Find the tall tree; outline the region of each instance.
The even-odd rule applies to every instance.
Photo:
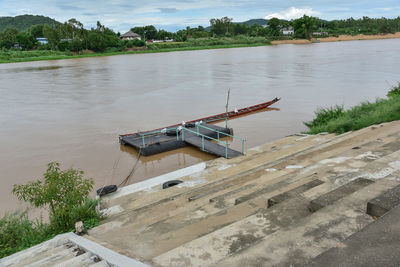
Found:
[[[211,30],[212,33],[218,35],[227,35],[234,32],[234,26],[233,28],[232,18],[224,17],[220,19],[216,19],[214,18],[210,20]]]
[[[22,31],[17,34],[16,39],[19,44],[20,45],[25,49],[31,49],[37,42],[36,38],[29,32],[27,31]]]
[[[17,40],[16,38],[18,33],[19,32],[15,29],[11,28],[7,28],[7,29],[3,31],[0,35],[0,47],[10,48],[14,45]]]
[[[145,35],[146,39],[151,40],[155,39],[157,34],[157,30],[153,25],[149,25],[144,27]]]
[[[234,34],[237,35],[241,34],[243,35],[248,33],[249,31],[249,26],[248,28],[247,24],[243,23],[236,23],[238,24],[234,24]]]
[[[57,31],[48,25],[46,23],[43,28],[43,34],[45,38],[46,36],[49,46],[50,44],[51,49],[55,50],[59,41],[59,35]]]
[[[293,25],[294,31],[296,37],[301,38],[311,39],[314,28],[317,22],[317,18],[310,16],[305,15],[301,18],[297,19],[293,21]]]
[[[268,22],[268,26],[269,34],[272,36],[278,36],[282,35],[281,28],[281,21],[277,18],[271,18]]]
[[[45,36],[43,34],[43,26],[45,25],[41,24],[37,24],[39,25],[34,25],[30,27],[29,32],[36,38]]]

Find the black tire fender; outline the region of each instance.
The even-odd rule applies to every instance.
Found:
[[[113,192],[117,191],[117,186],[115,185],[109,185],[102,187],[96,190],[97,195],[101,196],[100,197]]]
[[[165,189],[175,186],[181,183],[183,183],[183,181],[179,180],[170,180],[172,181],[168,181],[164,183],[163,182],[162,188]]]

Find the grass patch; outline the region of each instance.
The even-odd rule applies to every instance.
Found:
[[[400,96],[396,95],[387,99],[378,99],[374,102],[364,102],[345,111],[342,106],[336,106],[324,109],[318,109],[316,112],[316,118],[311,121],[303,123],[309,128],[308,134],[315,134],[323,132],[335,133],[339,134],[350,131],[357,130],[376,124],[398,120],[400,120]]]
[[[14,253],[30,247],[40,243],[53,237],[54,236],[51,232],[49,225],[42,223],[41,220],[37,220],[34,222],[29,219],[26,212],[19,213],[7,214],[2,218],[0,220],[0,258],[7,256]]]
[[[74,230],[72,226],[68,229],[60,228],[60,223],[56,219],[52,218],[49,223],[44,223],[42,219],[30,220],[26,211],[24,212],[17,212],[9,214],[5,214],[0,220],[0,258],[2,258],[17,252],[41,243],[50,239],[59,234],[67,232],[73,232]],[[99,225],[102,218],[95,210],[95,207],[98,201],[88,198],[85,203],[72,210],[71,214],[71,218],[80,218],[84,224],[86,229],[90,229]]]
[[[266,45],[270,44],[270,40],[263,37],[261,37],[235,36],[237,37],[231,38],[226,37],[222,38],[206,38],[190,39],[185,42],[173,42],[155,43],[147,44],[148,50],[157,50],[177,48],[201,48],[206,47],[204,48],[215,47],[226,47],[226,48],[238,45],[245,45],[249,46],[254,45]]]

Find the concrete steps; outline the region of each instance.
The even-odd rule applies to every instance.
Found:
[[[142,222],[142,218],[147,218],[149,214],[145,214],[145,212],[157,214],[157,218],[164,213],[164,217],[168,217],[179,212],[179,207],[184,205],[186,210],[190,204],[187,204],[187,199],[190,199],[198,201],[198,198],[209,197],[210,199],[216,194],[225,194],[232,195],[239,192],[249,188],[252,184],[242,185],[246,182],[251,183],[251,179],[260,179],[260,174],[265,174],[266,172],[264,168],[259,168],[258,173],[253,170],[232,177],[228,177],[227,181],[224,182],[220,180],[218,182],[220,187],[213,187],[207,186],[199,189],[195,188],[188,193],[192,195],[183,194],[183,197],[175,195],[169,199],[165,199],[163,203],[159,202],[155,205],[151,204],[148,208],[142,208],[130,211],[119,216],[123,217],[130,218],[129,222],[133,222],[137,228],[138,226],[136,222]],[[283,169],[282,173],[276,172],[269,175],[268,179],[281,174],[282,179],[288,179],[283,177],[283,175],[295,171],[295,169]],[[197,203],[192,205],[193,209],[197,209],[201,204]],[[153,223],[158,219],[154,219],[154,215],[150,217],[154,220],[150,222]],[[326,140],[324,139],[320,139],[313,137],[317,141]],[[98,227],[98,232],[102,230],[102,226]],[[133,213],[135,210],[135,215],[131,216],[130,213]],[[264,181],[260,183],[265,185],[265,178]],[[306,137],[311,139],[310,135]],[[301,139],[306,140],[303,136]],[[207,191],[210,187],[212,189]],[[315,140],[311,143],[314,144]],[[243,174],[249,174],[247,176]],[[173,190],[173,188],[167,190]],[[114,218],[110,219],[114,221]],[[206,203],[208,203],[207,199]]]
[[[265,165],[269,161],[278,159],[292,154],[305,149],[312,145],[317,145],[332,138],[332,135],[317,137],[312,138],[307,136],[307,140],[303,137],[295,143],[280,149],[275,146],[271,146],[274,150],[270,151],[268,150],[257,153],[262,154],[263,158],[261,160],[259,155],[243,156],[233,159],[228,160],[222,159],[218,159],[213,162],[208,164],[209,166],[201,176],[197,177],[205,180],[207,184],[201,186],[211,187],[215,184],[211,182],[220,182],[221,179],[246,171],[254,169],[257,166]],[[154,196],[156,195],[158,200],[167,197],[172,197],[176,195],[176,192],[173,192],[172,189],[162,191],[155,194],[146,194],[140,198],[141,201],[130,206],[131,209],[135,208],[139,208],[141,203],[148,203],[154,200]],[[113,205],[116,200],[111,198],[109,201],[106,197],[103,201],[107,203],[106,208]],[[183,189],[178,192],[182,193]],[[185,180],[184,176],[181,180]],[[191,187],[189,190],[193,190]],[[143,199],[144,196],[147,199]]]
[[[212,166],[206,170],[205,174],[197,179],[208,181],[204,184],[195,188],[188,188],[187,191],[191,194],[201,194],[211,188],[214,190],[214,187],[218,185],[224,186],[224,184],[241,176],[254,172],[257,166],[261,171],[270,162],[275,162],[281,158],[303,150],[308,148],[311,146],[315,146],[332,139],[332,135],[325,135],[321,137],[307,136],[296,139],[296,144],[285,145],[281,148],[272,145],[268,147],[274,149],[275,154],[268,154],[263,157],[262,165],[256,164],[250,160],[242,159],[247,157],[241,157],[231,160],[229,165],[224,164],[217,166]],[[167,190],[159,192],[155,194],[143,194],[143,192],[135,192],[134,196],[126,196],[125,205],[121,208],[124,210],[133,210],[136,208],[142,208],[139,203],[151,203],[150,205],[158,204],[180,196],[185,195],[185,189],[178,190],[172,188]],[[244,161],[246,166],[243,164],[236,164],[233,160],[235,160],[240,158],[240,161]],[[105,202],[108,202],[106,207],[113,205],[106,198]],[[260,162],[260,155],[253,160]],[[158,197],[158,201],[155,201],[154,196]],[[139,199],[141,201],[134,201]]]
[[[185,248],[194,251],[198,251],[196,250],[203,251],[199,248],[204,247],[209,248],[210,251],[204,252],[205,254],[210,253],[218,251],[216,247],[210,244],[224,244],[224,249],[227,249],[228,245],[227,244],[227,240],[235,239],[232,236],[239,236],[246,231],[243,230],[247,227],[250,227],[251,231],[255,231],[257,225],[260,221],[260,214],[255,214],[248,217],[243,220],[230,225],[230,226],[226,227],[214,232],[207,236],[204,236],[180,247],[175,249],[171,253],[167,252],[165,256],[155,257],[155,262],[159,262],[165,260],[165,257],[172,257],[176,262],[176,258],[171,255],[177,255],[175,254],[183,255],[187,254]],[[381,164],[382,169],[387,165],[383,162],[390,162],[391,158],[396,157],[397,152],[396,152],[389,155],[385,158],[382,158],[374,165]],[[295,208],[294,210],[309,210],[309,203],[313,201],[309,198],[307,201],[303,201],[302,207],[297,206],[293,204]],[[347,185],[343,186],[344,189],[346,189],[344,194],[340,195],[342,197],[360,189],[361,188],[369,183],[366,183],[359,187],[357,183],[354,189],[356,190],[347,190]],[[210,259],[205,262],[196,260],[194,265],[208,265],[208,264],[212,265],[215,263],[215,259],[219,257],[213,256],[214,261],[209,262]],[[271,226],[270,222],[265,224],[261,224],[259,231],[264,233],[266,230],[266,225]],[[292,190],[298,193],[302,193],[297,190],[303,186],[297,186],[296,184],[292,184],[293,188]],[[331,195],[330,191],[333,187],[332,185],[324,189],[326,195]],[[258,240],[262,234],[251,237],[250,239],[254,241],[254,242]],[[289,194],[290,190],[280,194],[282,195],[287,195],[295,197],[295,194]],[[236,229],[236,232],[233,232],[232,227],[237,224],[242,226]],[[389,186],[393,186],[397,183],[394,181],[386,181],[391,185]],[[283,207],[279,208],[280,205],[277,205],[279,210],[281,211],[280,216],[283,216]],[[263,195],[260,199],[264,198],[264,204],[267,198],[268,200],[268,196]],[[221,243],[219,243],[215,240],[220,237],[222,238]],[[297,198],[294,202],[296,204],[302,203]],[[267,217],[271,220],[271,216],[265,214],[261,217]],[[276,230],[278,226],[273,224],[272,229]],[[292,218],[296,218],[296,213],[287,216],[292,216]],[[197,244],[197,242],[201,242],[201,245],[196,246],[191,243]],[[229,237],[224,237],[224,233],[229,233]],[[223,253],[221,257],[225,257],[228,255]],[[304,184],[303,185],[307,184],[305,180],[302,180]],[[203,240],[207,239],[208,237],[209,243]],[[251,224],[250,221],[252,221],[258,222]],[[306,190],[300,190],[302,191],[306,191],[310,188],[305,188]],[[374,193],[379,192],[375,188]],[[228,218],[233,215],[228,214]],[[251,205],[253,206],[256,204],[254,203]],[[250,207],[246,207],[247,210]],[[205,225],[209,225],[206,222]],[[184,260],[188,260],[185,257]],[[167,263],[163,265],[168,265]],[[252,225],[251,227],[248,225]],[[202,254],[198,254],[201,256]],[[307,204],[304,203],[307,202]]]
[[[313,258],[330,248],[335,246],[344,240],[353,233],[357,232],[373,221],[372,217],[365,214],[365,207],[366,203],[371,196],[373,197],[386,190],[394,185],[392,181],[383,180],[364,188],[340,200],[334,205],[328,206],[300,220],[296,223],[286,228],[280,229],[249,248],[226,258],[219,262],[218,265],[223,266],[244,266],[253,266],[258,262],[263,262],[264,265],[274,266],[278,265],[285,266],[304,264]]]
[[[107,262],[99,258],[95,255],[82,249],[78,246],[68,240],[64,240],[60,239],[53,242],[48,241],[43,244],[34,247],[29,250],[20,252],[19,255],[14,254],[12,258],[5,258],[0,261],[0,266],[25,266],[29,267],[38,266],[98,266],[110,266]]]
[[[240,205],[233,206],[223,209],[216,213],[209,213],[206,208],[190,211],[162,220],[143,228],[133,229],[132,236],[128,242],[133,256],[138,257],[140,256],[149,259],[192,240],[221,228],[230,223],[240,220],[257,212],[261,209],[267,208],[267,200],[269,196],[280,193],[284,190],[289,190],[297,187],[309,182],[312,178],[296,183],[284,188],[280,188],[267,195],[264,195],[255,199],[251,202],[247,202]],[[127,231],[133,227],[128,226],[122,227],[118,231]],[[108,241],[113,244],[112,235]]]
[[[365,213],[367,202],[382,192],[400,184],[400,122],[392,122],[341,135],[292,136],[249,150],[245,155],[230,160],[218,159],[207,163],[205,171],[180,177],[185,183],[162,191],[159,185],[119,197],[108,196],[102,200],[103,207],[109,208],[118,207],[118,211],[104,223],[89,232],[89,238],[109,248],[152,265],[169,266],[285,265],[305,263],[364,227],[374,220]],[[310,208],[310,203],[320,203],[317,209]],[[342,189],[353,185],[352,190]],[[358,184],[359,180],[368,182]]]
[[[360,231],[355,233],[345,240],[341,244],[330,249],[303,265],[307,266],[366,266],[398,266],[400,261],[400,257],[399,253],[400,249],[400,228],[398,222],[400,218],[400,206],[398,205],[386,212],[384,216],[379,218],[375,221],[368,225]],[[386,203],[394,204],[397,200],[388,202],[388,198],[384,197]]]
[[[251,168],[245,168],[241,165],[236,165],[236,163],[231,163],[231,165],[226,165],[224,161],[221,166],[212,166],[206,170],[202,177],[196,177],[196,179],[206,181],[206,183],[194,188],[171,188],[167,190],[158,191],[154,194],[145,192],[136,192],[130,195],[124,196],[124,198],[116,200],[114,199],[102,201],[107,203],[106,208],[116,204],[120,206],[121,211],[127,211],[131,213],[136,210],[143,210],[147,207],[150,208],[165,203],[182,198],[183,198],[185,203],[188,198],[207,192],[210,189],[215,190],[215,187],[219,185],[222,190],[231,180],[236,180],[235,183],[238,183],[237,178],[245,175],[248,173],[254,172],[254,167],[258,165],[252,165]],[[279,149],[280,155],[267,155],[270,159],[275,159],[281,155],[285,156],[291,152]],[[301,144],[299,149],[303,149],[304,145],[302,140],[296,142],[296,144],[290,147]],[[326,140],[313,137],[318,141],[309,141],[314,145],[319,142]],[[124,216],[125,212],[118,214]],[[322,136],[325,138],[332,137],[330,136]],[[275,145],[273,149],[278,149]],[[148,205],[140,205],[144,203]],[[114,220],[114,218],[110,218],[110,220]],[[245,162],[250,165],[248,161]],[[263,168],[260,169],[264,172]],[[186,180],[184,178],[180,180]],[[238,158],[232,159],[237,160]]]
[[[117,253],[87,239],[72,233],[64,233],[56,236],[52,239],[4,258],[0,259],[0,267],[11,266],[27,266],[31,267],[42,266],[72,267],[76,266],[105,267],[113,266],[128,267],[144,267],[148,266],[141,262]]]

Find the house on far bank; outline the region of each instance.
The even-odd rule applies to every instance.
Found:
[[[294,34],[294,30],[293,27],[288,27],[290,28],[283,28],[282,31],[283,35],[292,35]]]
[[[36,38],[39,43],[39,44],[44,45],[48,43],[48,42],[47,38],[43,37],[38,37],[40,38]]]
[[[13,47],[15,49],[22,49],[24,48],[20,45],[18,44],[20,43],[15,43]]]
[[[131,31],[129,31],[120,36],[120,39],[125,40],[132,40],[136,39],[141,40],[141,36],[138,34]]]

